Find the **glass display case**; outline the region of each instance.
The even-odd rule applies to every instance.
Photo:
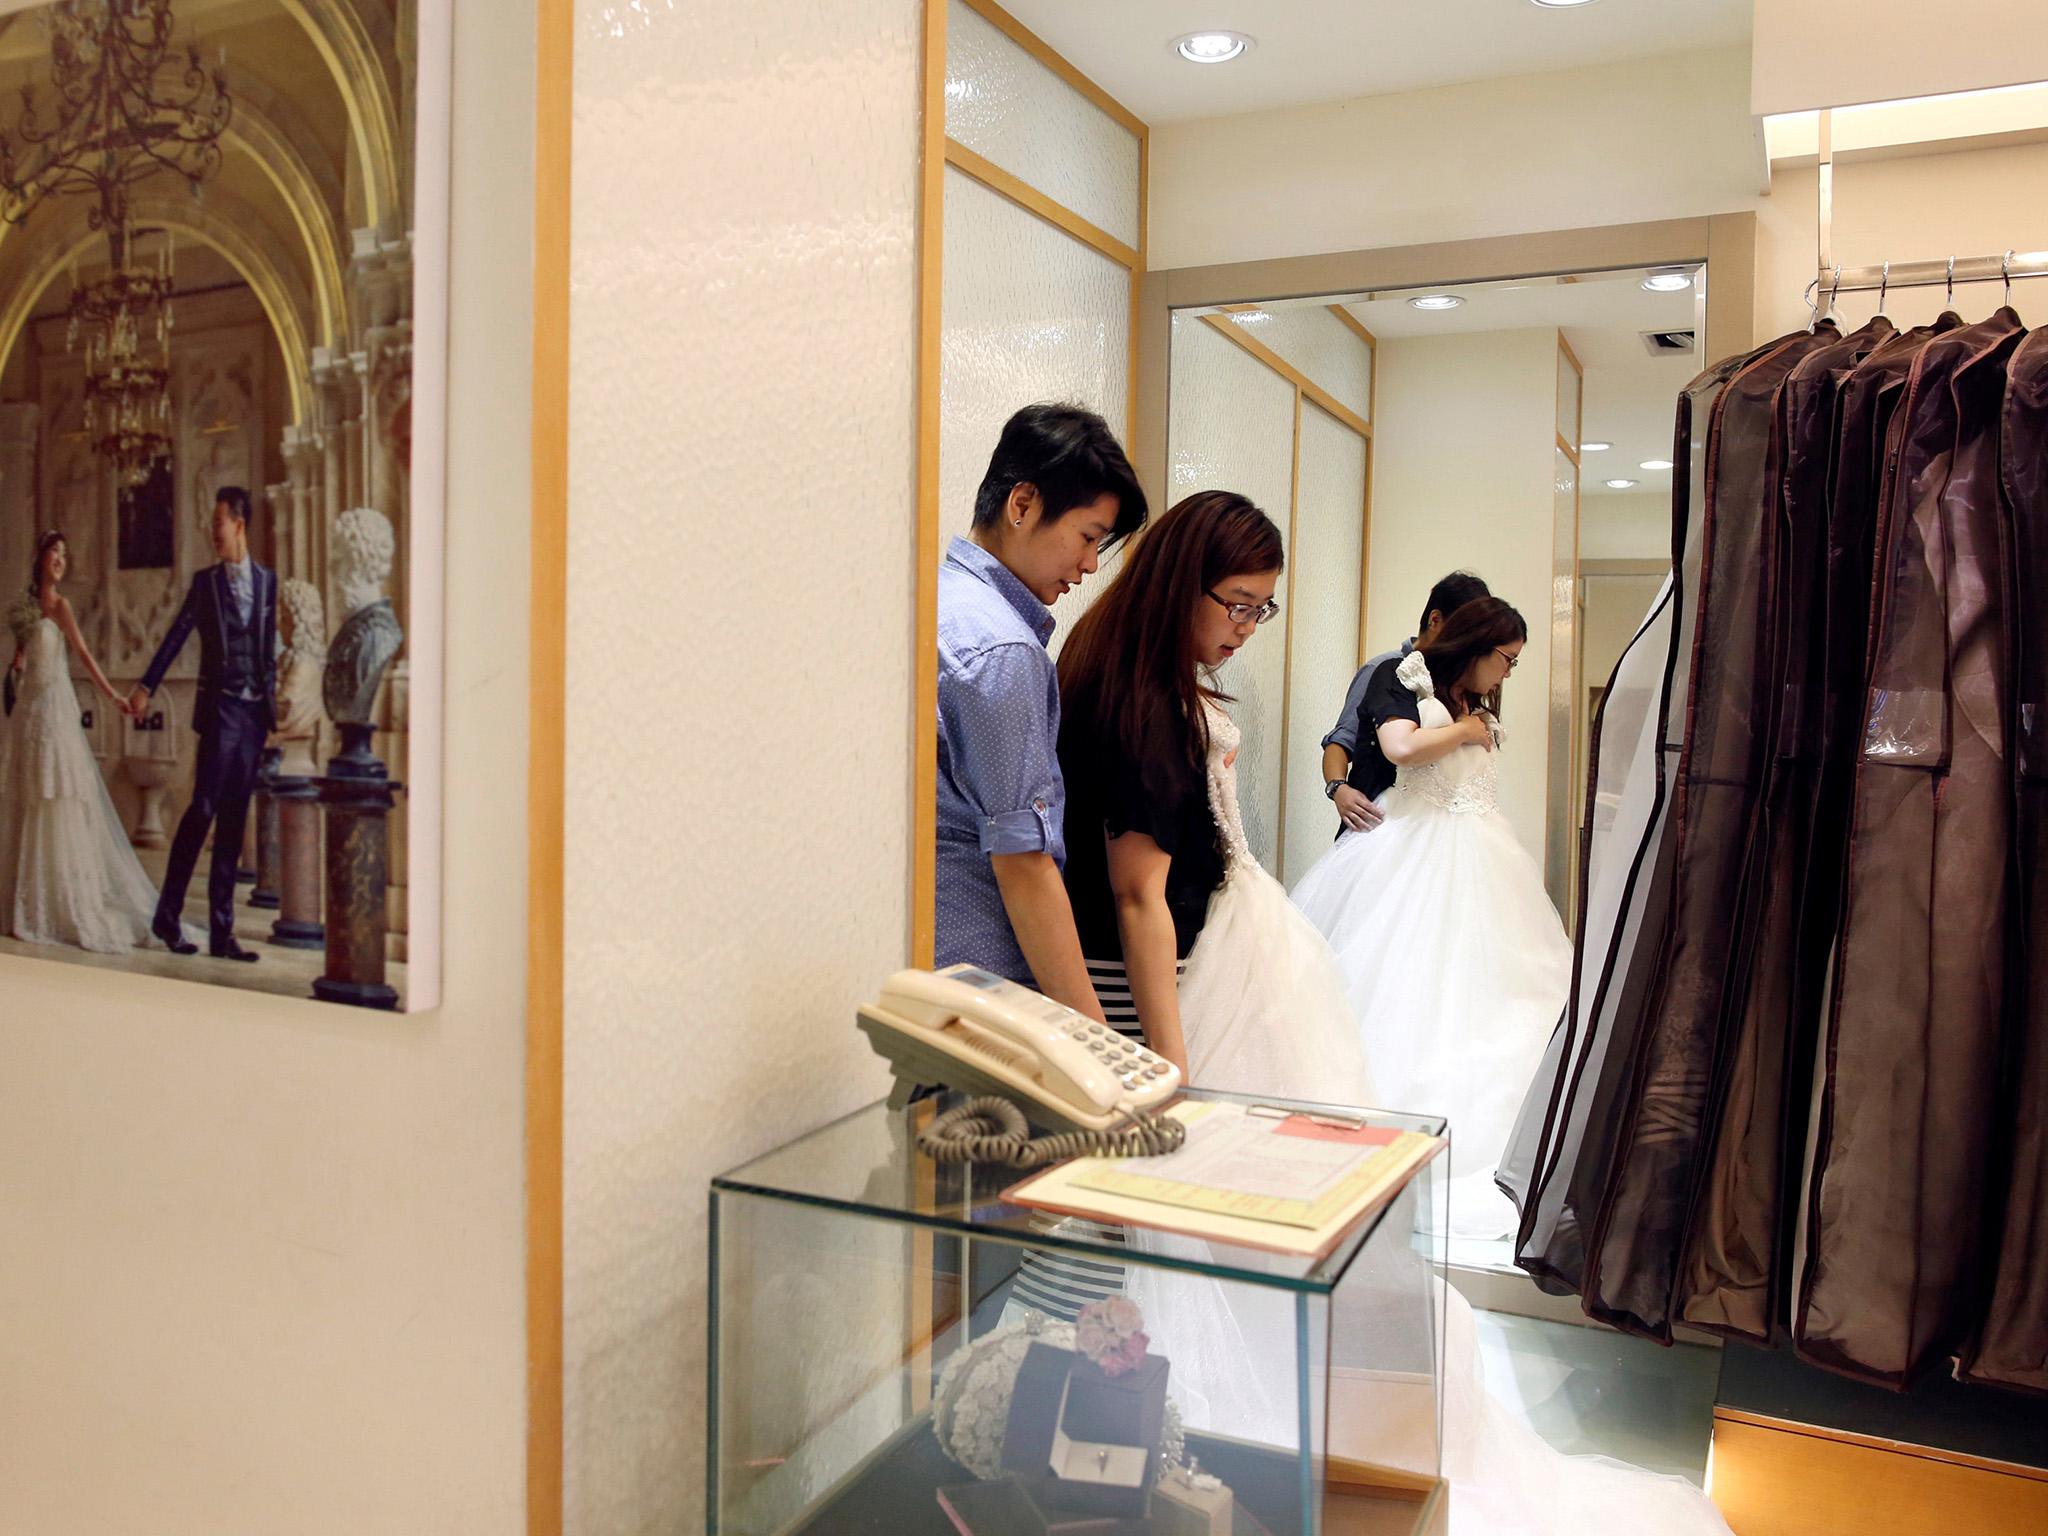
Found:
[[[876,1103],[712,1181],[707,1528],[734,1536],[874,1532],[876,1536],[1159,1533],[1163,1536],[1287,1536],[1324,1532],[1424,1536],[1447,1529],[1449,1493],[1441,1475],[1443,1348],[1441,1193],[1447,1158],[1427,1163],[1399,1195],[1314,1261],[1127,1227],[1056,1218],[1005,1199],[1027,1173],[993,1164],[939,1166],[915,1147],[916,1131],[945,1099],[895,1111]],[[1442,1120],[1372,1111],[1372,1125],[1444,1135]],[[1124,1300],[1088,1312],[1083,1335],[1059,1313],[1108,1293]],[[1328,1106],[1284,1105],[1326,1118],[1359,1113]],[[1271,1103],[1194,1092],[1188,1097],[1263,1106]],[[1124,1338],[1120,1361],[1100,1352]]]

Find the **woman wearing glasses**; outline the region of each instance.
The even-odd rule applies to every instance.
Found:
[[[1238,494],[1205,490],[1181,501],[1136,545],[1120,573],[1074,629],[1061,655],[1061,766],[1069,789],[1067,879],[1090,975],[1109,1021],[1179,1064],[1191,1083],[1235,1091],[1363,1104],[1372,1098],[1339,974],[1326,947],[1248,850],[1238,805],[1234,765],[1240,736],[1212,675],[1274,616],[1283,555],[1280,531],[1260,509]]]
[[[1492,1183],[1493,1171],[1569,989],[1572,950],[1534,862],[1497,806],[1496,753],[1501,745],[1500,694],[1528,639],[1523,616],[1497,597],[1462,604],[1428,645],[1383,666],[1372,687],[1398,687],[1412,696],[1416,720],[1375,709],[1378,741],[1398,775],[1383,801],[1385,819],[1369,836],[1347,831],[1294,888],[1294,901],[1330,943],[1345,974],[1360,1037],[1387,1106],[1446,1115],[1452,1127],[1451,1231],[1467,1238],[1497,1238],[1513,1230],[1516,1211]]]

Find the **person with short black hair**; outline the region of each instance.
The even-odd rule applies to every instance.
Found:
[[[1087,974],[1065,883],[1065,787],[1057,755],[1060,721],[1058,682],[1047,646],[1055,625],[1049,607],[1097,569],[1100,558],[1144,525],[1148,504],[1127,457],[1101,416],[1075,404],[1041,403],[1022,408],[1006,422],[976,497],[971,536],[952,539],[938,579],[938,754],[936,848],[936,960],[940,966],[967,961],[1022,983],[1098,1019],[1103,1013]]]
[[[1414,695],[1395,681],[1394,669],[1410,652],[1434,641],[1447,617],[1468,602],[1491,595],[1485,580],[1468,571],[1454,571],[1441,578],[1431,589],[1414,636],[1397,648],[1372,657],[1355,674],[1336,724],[1322,740],[1323,793],[1337,806],[1340,836],[1343,830],[1370,831],[1383,817],[1377,800],[1395,782],[1396,771],[1378,745],[1377,728],[1389,718],[1416,720]]]
[[[1328,941],[1343,970],[1360,1037],[1386,1102],[1427,1106],[1454,1126],[1448,1180],[1448,1222],[1457,1236],[1491,1240],[1514,1230],[1516,1210],[1493,1182],[1493,1172],[1569,993],[1573,949],[1534,859],[1519,841],[1499,801],[1498,754],[1506,738],[1500,722],[1502,689],[1523,659],[1529,628],[1520,612],[1491,595],[1462,605],[1415,652],[1391,665],[1397,682],[1416,702],[1415,714],[1382,722],[1376,735],[1399,776],[1383,798],[1384,822],[1368,836],[1348,829],[1294,887],[1294,902]]]
[[[127,701],[126,712],[138,719],[195,628],[201,637],[200,668],[193,723],[201,742],[192,798],[175,834],[153,925],[154,935],[174,953],[192,954],[196,947],[184,938],[180,920],[187,887],[209,830],[214,834],[208,887],[209,953],[213,958],[251,962],[258,954],[239,945],[234,935],[234,894],[249,805],[268,733],[275,727],[276,573],[252,559],[248,546],[251,498],[241,486],[224,486],[217,493],[210,527],[218,563],[196,572],[180,610],[144,676]]]

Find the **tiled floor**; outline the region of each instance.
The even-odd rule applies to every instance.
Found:
[[[1667,1348],[1602,1327],[1554,1321],[1496,1310],[1479,1310],[1475,1319],[1488,1390],[1557,1450],[1572,1454],[1603,1454],[1651,1470],[1703,1482],[1719,1368],[1719,1349],[1685,1342]]]

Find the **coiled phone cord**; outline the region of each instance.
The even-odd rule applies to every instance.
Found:
[[[917,1136],[918,1149],[940,1164],[996,1162],[1027,1169],[1075,1156],[1154,1156],[1177,1150],[1185,1141],[1187,1127],[1180,1119],[1130,1117],[1127,1127],[1110,1131],[1068,1131],[1032,1138],[1024,1113],[1007,1098],[988,1095],[972,1097],[941,1114]]]

